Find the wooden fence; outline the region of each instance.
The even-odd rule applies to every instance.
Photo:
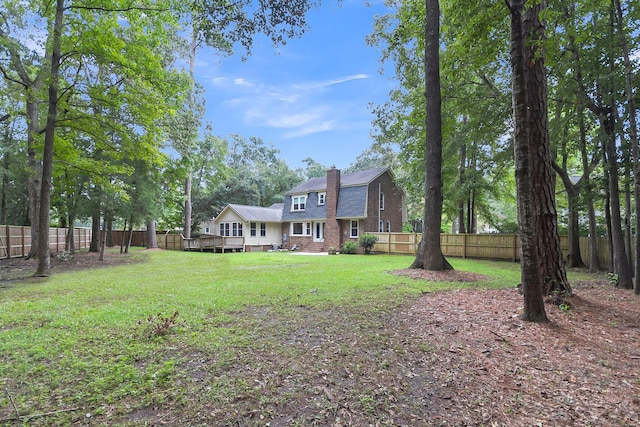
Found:
[[[20,226],[0,225],[0,259],[19,257],[25,257],[29,252],[32,246],[31,231],[31,227],[25,226]],[[68,228],[55,228],[51,227],[49,231],[49,243],[51,252],[61,252],[65,250],[65,244]],[[91,242],[91,230],[86,228],[76,228],[74,231],[74,244],[76,249],[83,249],[88,248]]]
[[[519,261],[520,255],[520,242],[517,234],[441,234],[441,247],[443,255],[454,257]],[[372,250],[376,252],[392,254],[405,254],[412,255],[417,252],[417,247],[422,238],[422,234],[398,233],[368,233],[378,236],[378,241]],[[603,237],[598,237],[598,251],[600,266],[604,267],[609,265],[609,256],[607,240]],[[580,237],[580,250],[583,261],[588,264],[589,258],[588,237]],[[561,249],[566,260],[568,254],[568,236],[560,236]]]

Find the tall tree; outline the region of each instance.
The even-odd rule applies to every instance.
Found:
[[[523,27],[524,5],[523,0],[512,0],[507,3],[511,17],[511,56],[514,118],[515,130],[514,134],[515,146],[516,181],[519,231],[521,250],[521,270],[522,290],[524,294],[524,311],[522,317],[525,321],[546,322],[547,318],[543,299],[542,282],[538,265],[538,255],[535,235],[536,229],[535,212],[533,206],[533,191],[531,179],[531,161],[528,111],[529,107],[527,82],[525,67],[525,36]]]
[[[523,34],[527,41],[524,53],[525,71],[527,97],[529,137],[531,161],[531,181],[533,185],[533,205],[536,210],[536,235],[538,258],[543,285],[543,294],[547,295],[552,292],[571,294],[571,288],[566,275],[563,256],[560,245],[555,200],[555,184],[550,156],[551,152],[549,139],[547,97],[547,75],[545,67],[545,47],[546,35],[542,15],[546,7],[546,0],[539,0],[526,7],[523,23]]]
[[[440,63],[439,59],[440,43],[440,19],[439,0],[425,0],[426,16],[424,29],[425,33],[425,82],[426,116],[425,127],[426,131],[425,162],[425,198],[423,232],[422,240],[419,245],[416,257],[410,268],[415,268],[440,271],[453,269],[441,252],[440,239],[442,212],[442,122],[440,80]]]

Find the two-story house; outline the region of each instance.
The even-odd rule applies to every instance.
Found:
[[[243,250],[249,251],[264,250],[276,247],[306,251],[326,251],[330,247],[339,249],[345,241],[356,241],[361,234],[371,232],[400,232],[407,217],[404,191],[396,184],[391,171],[387,166],[343,175],[337,168],[329,169],[325,177],[311,179],[286,192],[284,205],[267,208],[260,208],[237,205],[228,205],[211,224],[206,224],[208,234],[241,238]]]

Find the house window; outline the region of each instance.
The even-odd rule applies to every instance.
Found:
[[[291,235],[298,236],[310,236],[311,234],[311,223],[307,222],[294,222],[291,226]]]
[[[260,223],[260,236],[262,237],[266,237],[266,223]]]
[[[250,225],[250,236],[252,237],[256,237],[257,235],[257,225],[255,222],[251,222]]]
[[[357,220],[353,220],[351,221],[350,232],[350,237],[353,238],[357,238],[359,235],[359,223]]]
[[[386,230],[387,232],[391,232],[391,222],[389,221],[387,221],[386,226]]]
[[[224,223],[220,223],[220,236],[229,236],[230,234],[230,223],[226,222]]]
[[[238,222],[233,222],[232,225],[232,236],[237,237],[242,237],[243,235],[243,224]]]
[[[294,196],[296,197],[292,197],[292,211],[303,211],[305,210],[306,200],[306,196]]]
[[[318,205],[325,205],[326,197],[326,193],[324,192],[320,193],[318,193]]]
[[[207,226],[205,229],[205,234],[209,234],[210,230],[209,226],[208,228]]]
[[[384,221],[380,220],[379,223],[378,232],[383,232],[384,230]]]
[[[380,195],[379,208],[380,210],[384,210],[384,201],[385,203],[384,193],[381,192]]]

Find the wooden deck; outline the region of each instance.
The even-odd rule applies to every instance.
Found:
[[[184,238],[183,241],[184,251],[210,251],[223,253],[226,252],[240,252],[244,251],[244,237],[210,236],[202,236],[198,238]]]

